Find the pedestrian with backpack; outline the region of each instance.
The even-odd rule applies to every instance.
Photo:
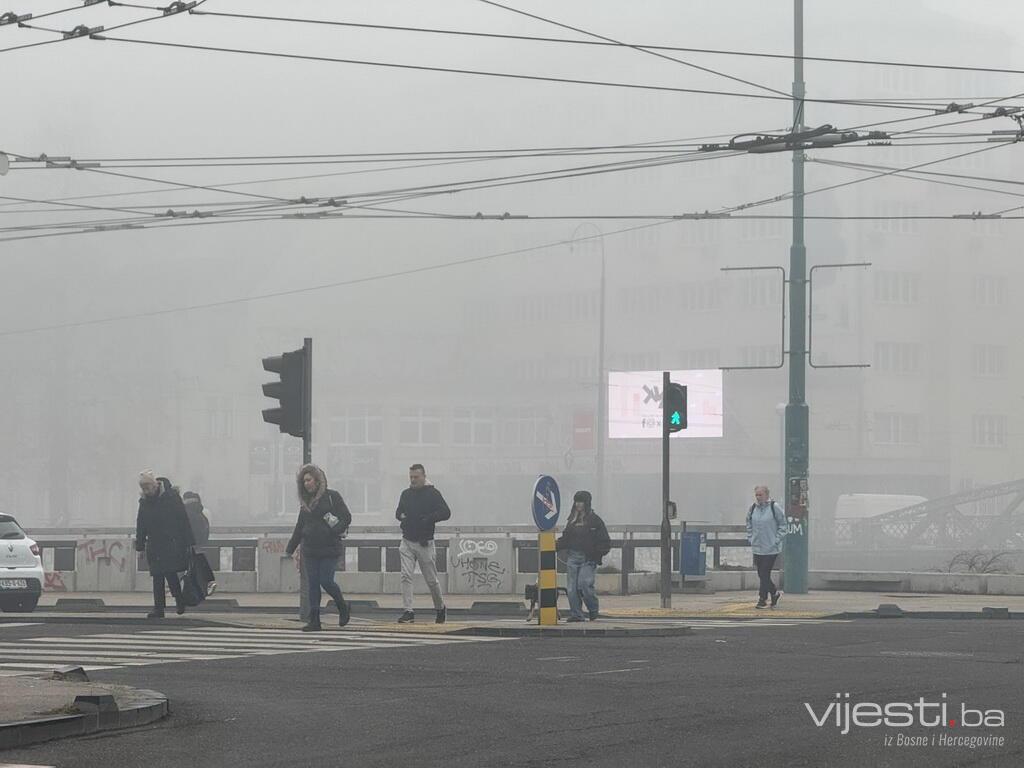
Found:
[[[345,626],[350,620],[350,609],[334,576],[342,550],[341,539],[351,523],[351,515],[340,493],[328,488],[324,471],[315,465],[307,464],[298,471],[297,480],[300,509],[295,529],[285,551],[287,556],[294,557],[301,543],[301,555],[307,578],[310,614],[309,621],[301,630],[307,632],[322,630],[320,617],[321,588],[334,599],[339,613],[339,626]]]
[[[771,608],[775,608],[780,600],[782,593],[771,580],[771,573],[776,560],[782,549],[782,543],[787,531],[787,520],[784,512],[776,502],[770,498],[768,486],[759,485],[754,488],[755,502],[749,509],[746,518],[746,533],[752,549],[754,561],[759,577],[759,599],[754,608],[761,609],[768,607],[768,598],[771,597]]]

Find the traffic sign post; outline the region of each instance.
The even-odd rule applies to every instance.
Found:
[[[552,477],[544,475],[539,477],[534,485],[531,506],[534,521],[539,530],[538,539],[539,564],[537,588],[539,605],[538,620],[540,625],[557,625],[557,565],[554,528],[557,523],[560,512],[560,492],[556,481]]]

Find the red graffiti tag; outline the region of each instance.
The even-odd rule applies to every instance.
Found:
[[[120,572],[124,572],[127,560],[124,554],[124,543],[117,540],[112,541],[100,540],[84,540],[77,545],[77,549],[85,554],[86,562],[93,563],[99,558],[107,559]]]
[[[44,576],[44,591],[51,591],[64,592],[68,590],[64,583],[62,574],[59,572],[47,572]]]

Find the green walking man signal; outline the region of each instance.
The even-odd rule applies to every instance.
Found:
[[[673,433],[687,428],[687,387],[674,382],[669,384],[664,394],[665,400],[665,412],[668,418],[668,432]]]

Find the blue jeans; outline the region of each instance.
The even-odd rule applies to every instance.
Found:
[[[571,615],[576,618],[584,618],[581,603],[585,602],[587,608],[591,615],[596,616],[599,605],[595,587],[597,563],[592,561],[587,561],[585,553],[575,550],[569,550],[567,560],[567,588],[568,598]]]
[[[318,558],[309,557],[304,559],[304,566],[306,571],[310,612],[310,621],[319,621],[321,594],[321,587],[334,599],[340,608],[343,598],[340,588],[334,580],[334,575],[338,561],[338,557]]]

